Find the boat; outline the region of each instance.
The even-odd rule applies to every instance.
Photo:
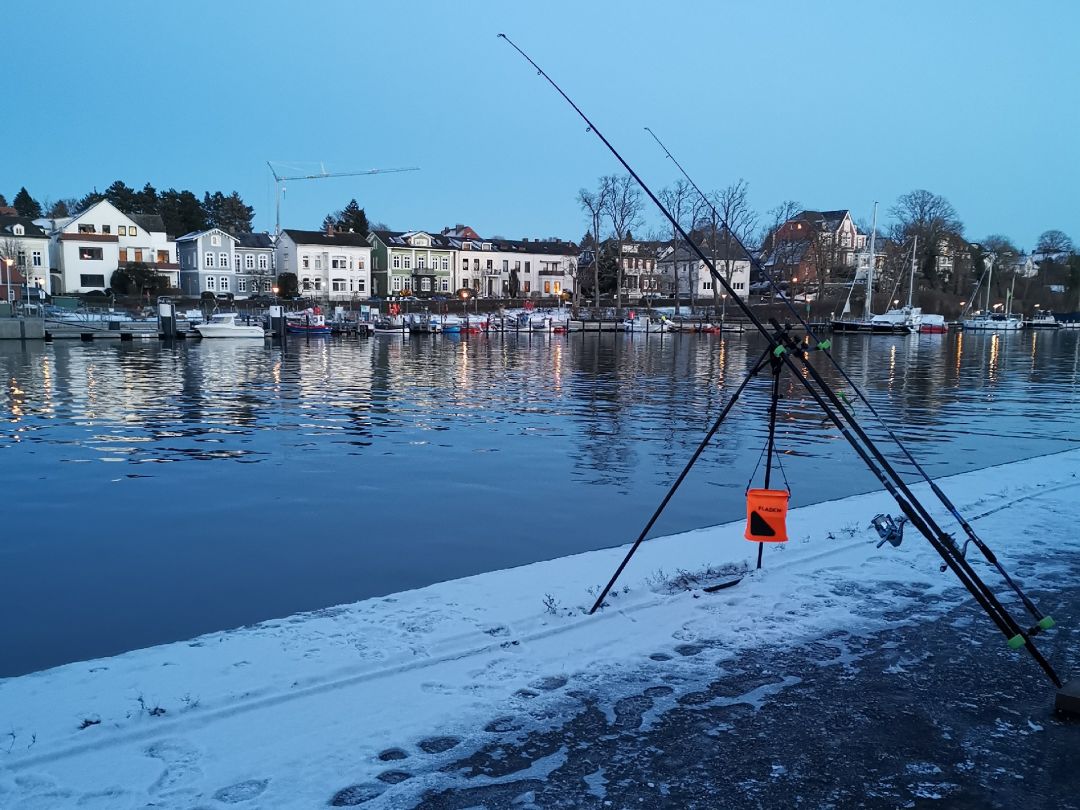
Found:
[[[400,316],[383,316],[375,319],[373,323],[373,330],[375,334],[395,334],[400,335],[406,333],[406,329],[403,321]]]
[[[877,206],[875,202],[866,276],[866,295],[863,316],[859,318],[848,317],[851,310],[850,304],[851,294],[859,279],[858,270],[851,286],[841,316],[831,320],[830,325],[833,332],[840,333],[880,334],[906,334],[912,331],[911,324],[916,315],[910,306],[902,310],[893,310],[881,315],[875,315],[872,310],[873,290],[876,248],[876,222]]]
[[[237,313],[215,313],[207,323],[195,324],[193,328],[203,338],[255,338],[262,339],[266,336],[264,329],[259,325],[242,324],[236,323]]]
[[[331,327],[326,323],[325,318],[319,307],[315,307],[296,312],[285,313],[286,331],[291,334],[321,335],[331,335]]]
[[[1020,331],[1023,327],[1023,322],[1021,318],[1011,314],[1012,287],[1007,295],[1004,313],[993,312],[994,308],[1002,306],[1000,304],[990,305],[992,273],[995,257],[993,253],[988,256],[987,268],[984,274],[987,278],[985,310],[969,317],[963,318],[962,322],[964,331],[988,331],[999,332]],[[1015,275],[1012,282],[1015,286]],[[971,297],[974,301],[975,294]]]
[[[919,333],[924,334],[943,334],[948,332],[948,326],[943,315],[931,314],[922,314],[918,329]]]
[[[1053,329],[1060,328],[1062,325],[1053,314],[1051,311],[1037,313],[1030,319],[1024,322],[1024,327],[1034,329]]]

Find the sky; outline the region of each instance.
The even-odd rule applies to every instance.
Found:
[[[1029,250],[1042,231],[1057,227],[1080,241],[1080,165],[1075,144],[1080,125],[1080,63],[1073,52],[1080,27],[1080,3],[1070,0],[950,0],[790,2],[549,2],[387,3],[267,0],[148,2],[101,0],[92,4],[18,4],[5,9],[5,112],[18,111],[22,123],[3,126],[0,190],[10,200],[23,184],[38,200],[78,196],[122,178],[128,185],[238,191],[256,210],[255,229],[273,231],[275,190],[268,159],[304,173],[418,166],[417,172],[290,182],[282,206],[282,227],[318,228],[325,214],[356,198],[372,219],[402,230],[435,230],[462,222],[489,236],[580,239],[588,225],[575,200],[578,190],[621,168],[565,103],[496,33],[506,32],[563,86],[650,185],[660,189],[678,175],[643,127],[656,131],[701,188],[719,188],[744,177],[760,216],[786,199],[814,209],[846,208],[866,222],[877,200],[884,220],[899,194],[926,187],[951,201],[972,240],[1001,232]],[[661,217],[650,209],[645,230],[660,227]]]

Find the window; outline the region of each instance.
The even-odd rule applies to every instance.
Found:
[[[398,276],[394,276],[392,279],[392,290],[395,292],[400,292],[401,288],[401,278]]]
[[[128,252],[127,248],[120,248],[119,251],[119,262],[124,263],[128,261]]]
[[[411,256],[406,254],[403,258],[404,260],[403,265],[405,270],[411,269]]]
[[[332,256],[331,259],[331,265],[330,265],[332,269],[347,269],[347,262],[346,257],[342,256]]]
[[[226,276],[220,276],[220,287],[219,289],[223,292],[229,292],[229,278]]]
[[[470,279],[468,278],[463,278],[461,282],[461,286],[465,288],[467,288],[471,286]]]
[[[133,237],[137,235],[137,228],[134,226],[129,226],[128,229],[128,235],[129,237]]]
[[[361,278],[356,281],[356,287],[357,291],[362,293],[365,292],[366,288],[365,280]]]
[[[313,289],[316,291],[321,291],[322,287],[321,285],[322,281],[321,277],[313,277]]]
[[[531,281],[527,279],[524,282],[523,292],[527,293],[531,292]]]
[[[712,282],[713,281],[709,280],[704,281],[702,286],[704,291],[711,291],[713,286]]]
[[[444,277],[440,281],[440,288],[441,292],[449,292],[449,279]]]
[[[550,281],[544,281],[544,294],[548,296],[551,292],[551,285]]]
[[[491,259],[487,259],[486,262],[486,270],[490,273],[493,269],[493,260]]]
[[[345,279],[341,278],[335,278],[331,280],[331,289],[335,292],[343,292],[347,291],[347,284]]]
[[[24,226],[20,224],[13,225],[13,234],[16,236],[22,236],[25,234],[25,230]]]
[[[530,263],[529,261],[525,261],[524,265],[524,269],[526,273],[530,272]]]
[[[394,254],[392,258],[392,267],[395,269],[400,269],[401,265],[401,258],[399,254]]]
[[[237,281],[237,288],[238,292],[245,293],[247,292],[247,279],[244,277],[239,277]]]
[[[91,224],[79,224],[78,227],[78,233],[96,233],[95,226]]]
[[[127,226],[123,225],[119,225],[117,231],[118,229],[118,235],[127,236]]]
[[[310,269],[310,259],[309,255],[304,254],[301,258],[301,269]]]
[[[462,260],[462,269],[463,271],[467,271],[469,267],[469,261],[467,258]]]
[[[241,269],[241,254],[237,253],[234,256],[234,270],[238,273]]]
[[[322,270],[322,260],[321,256],[314,256],[314,266],[313,264],[315,270]]]
[[[421,255],[417,257],[417,269],[422,270],[426,268],[426,260],[425,256]]]
[[[32,251],[32,266],[37,267],[42,267],[42,255],[41,251]]]
[[[111,234],[111,226],[109,225],[103,225],[102,228],[102,233],[105,234]]]
[[[103,252],[102,248],[94,247],[84,246],[79,248],[79,260],[103,260]],[[82,285],[86,287],[91,285]]]
[[[441,259],[441,269],[445,271],[449,271],[449,257],[444,255]]]
[[[302,289],[306,291],[312,289],[311,280],[309,277],[302,277],[301,283]]]
[[[561,283],[555,280],[554,285],[554,293],[556,294],[560,294],[561,290]]]
[[[268,258],[266,254],[260,254],[258,257],[258,269],[264,271],[268,269]]]
[[[212,234],[210,238],[211,246],[217,247],[221,245],[221,238],[220,234]]]
[[[206,289],[211,291],[215,290],[215,276],[206,276]]]
[[[514,265],[514,269],[518,271],[520,271],[521,267],[521,262],[519,261],[515,261]]]
[[[229,254],[222,251],[219,255],[219,267],[225,268],[229,268],[229,262],[228,258]]]
[[[100,274],[80,274],[80,285],[83,287],[99,287],[103,288],[105,284],[104,275]]]
[[[162,264],[169,263],[169,255],[168,250],[157,250],[157,263]]]
[[[214,266],[214,254],[211,252],[206,252],[204,258],[204,266],[208,268]]]
[[[431,279],[428,277],[423,277],[421,280],[421,290],[425,292],[431,292]]]
[[[475,272],[479,272],[480,268],[480,260],[477,258],[473,260],[473,269]]]
[[[357,258],[356,265],[357,269],[361,270],[365,269],[365,258]]]
[[[504,259],[502,262],[502,271],[505,273],[509,271],[509,260]]]
[[[134,262],[143,262],[143,250],[138,248],[134,250]]]

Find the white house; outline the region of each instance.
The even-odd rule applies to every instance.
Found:
[[[176,259],[176,243],[168,238],[162,219],[159,215],[124,214],[107,200],[101,200],[73,217],[51,220],[50,271],[53,275],[51,293],[84,293],[109,288],[112,272],[131,263],[143,263],[167,279],[169,287],[179,287],[179,265]]]
[[[455,267],[455,289],[470,288],[483,297],[508,297],[513,290],[512,278],[517,278],[517,297],[539,297],[556,296],[564,292],[572,292],[578,251],[575,244],[556,239],[542,241],[493,239],[458,239],[450,237],[457,248]]]
[[[278,238],[275,250],[277,273],[294,273],[297,277],[301,295],[336,301],[368,298],[371,294],[371,264],[372,248],[366,239],[357,233],[332,231],[311,231],[284,229]]]
[[[50,292],[49,257],[49,239],[47,233],[30,219],[13,215],[0,215],[0,300],[9,301],[29,295],[34,288]]]
[[[684,245],[680,245],[676,250],[667,253],[657,262],[657,269],[662,281],[661,294],[674,294],[677,286],[680,297],[685,296],[712,300],[714,288],[714,279],[707,266],[698,256]],[[714,261],[717,271],[727,278],[735,293],[744,298],[749,291],[751,259],[734,245],[729,258],[720,247]],[[716,284],[721,295],[725,295],[722,285]],[[703,247],[703,252],[709,255],[709,248]]]
[[[176,243],[180,269],[180,287],[184,295],[198,297],[207,292],[224,295],[237,295],[236,252],[237,238],[221,229],[214,228],[203,231],[192,232],[177,238]]]

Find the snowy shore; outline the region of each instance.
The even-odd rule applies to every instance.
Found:
[[[877,513],[898,511],[885,493],[872,493],[794,510],[787,521],[791,543],[766,547],[764,568],[732,589],[705,596],[694,586],[727,578],[706,573],[752,566],[756,545],[743,541],[741,521],[644,543],[603,612],[590,618],[585,611],[626,550],[604,550],[433,585],[421,589],[0,681],[0,807],[324,807],[336,794],[344,805],[374,798],[367,806],[392,806],[418,788],[377,781],[400,754],[420,751],[435,756],[475,738],[503,714],[527,714],[539,725],[557,711],[561,693],[575,683],[604,684],[652,656],[679,655],[680,648],[705,640],[729,657],[751,647],[782,646],[842,628],[849,633],[872,633],[882,620],[862,609],[866,585],[902,582],[918,585],[927,602],[955,591],[956,580],[938,570],[939,558],[913,531],[900,548],[878,548],[868,520]],[[1050,532],[1057,539],[1046,550],[1046,570],[1080,547],[1070,507],[1080,486],[1080,450],[944,478],[943,487],[1005,561],[1038,548]],[[1005,643],[988,620],[964,631],[986,643]],[[954,527],[940,508],[933,510],[947,530]],[[749,703],[770,699],[768,691],[747,697]],[[863,587],[845,590],[834,585],[846,581]],[[990,582],[997,583],[986,565],[978,566]],[[1034,666],[1018,654],[1015,667]]]

